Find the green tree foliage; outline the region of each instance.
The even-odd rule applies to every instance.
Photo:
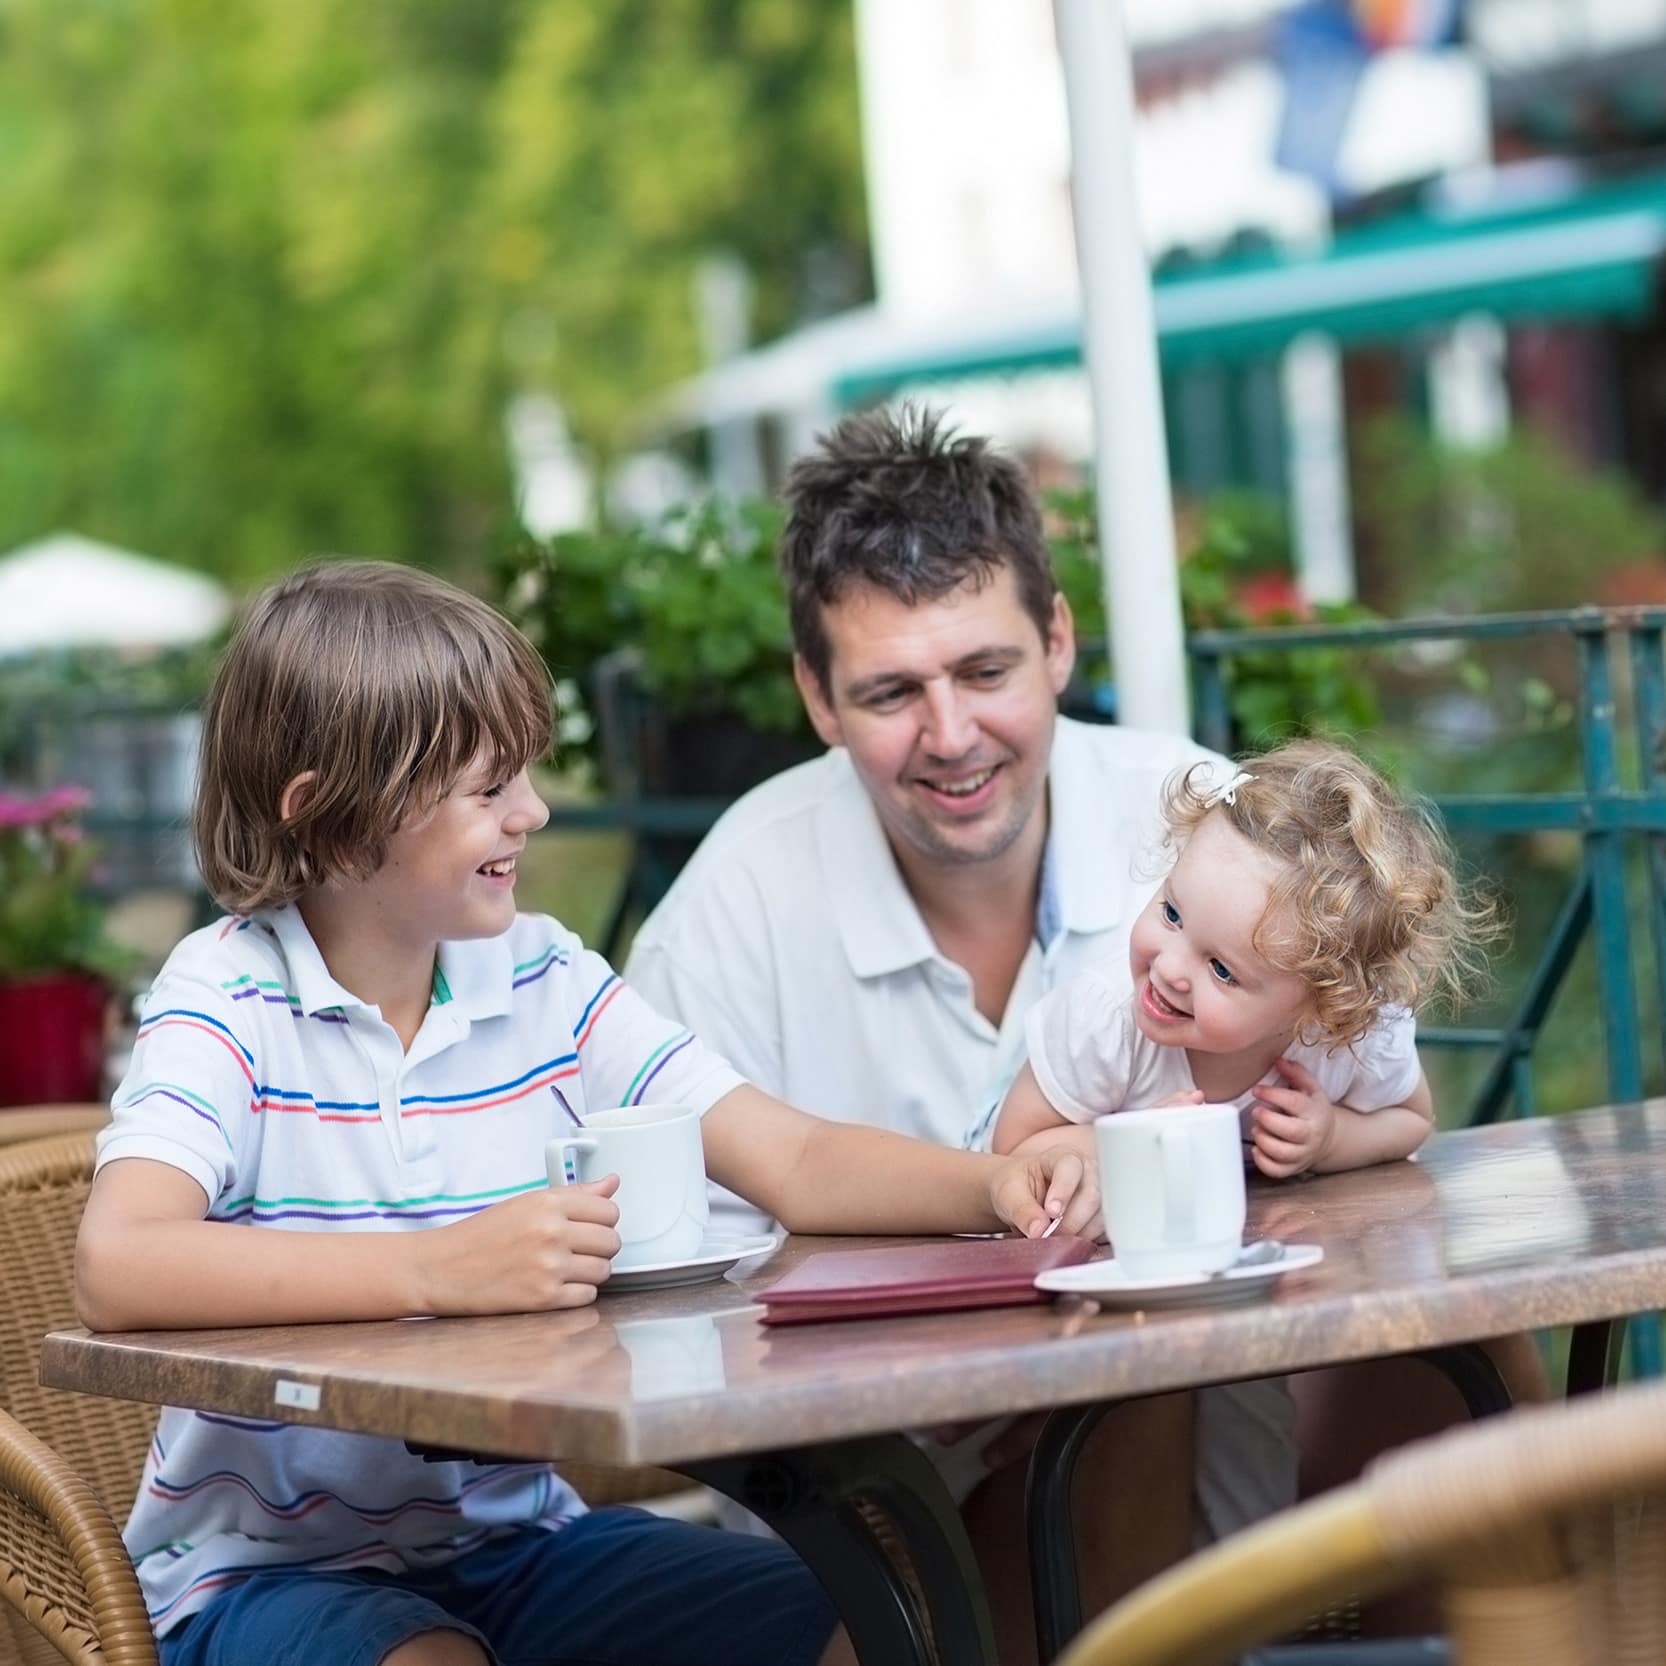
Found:
[[[1666,520],[1627,476],[1590,469],[1547,438],[1524,429],[1484,451],[1446,446],[1404,417],[1380,418],[1364,432],[1356,490],[1356,513],[1390,611],[1399,614],[1488,612],[1564,608],[1607,599],[1604,585],[1624,569],[1657,566],[1666,552]]]
[[[804,312],[829,258],[863,270],[860,174],[849,0],[617,0],[610,6],[537,0],[0,0],[0,548],[61,525],[248,580],[317,550],[383,554],[466,571],[479,565],[504,523],[510,494],[503,404],[521,384],[554,391],[593,446],[613,447],[641,397],[698,365],[689,275],[708,249],[730,248],[753,265],[760,329],[778,328]]]

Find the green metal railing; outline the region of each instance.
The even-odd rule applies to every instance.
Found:
[[[1451,832],[1489,835],[1576,834],[1582,847],[1578,867],[1508,1021],[1498,1027],[1419,1028],[1419,1045],[1489,1051],[1493,1056],[1470,1101],[1470,1123],[1536,1114],[1531,1054],[1586,934],[1593,935],[1609,1099],[1617,1104],[1640,1100],[1644,1092],[1642,1045],[1626,875],[1628,845],[1640,840],[1644,849],[1654,970],[1651,1016],[1666,1035],[1666,619],[1666,608],[1592,609],[1450,620],[1195,634],[1188,643],[1197,677],[1200,740],[1220,751],[1232,750],[1229,685],[1231,661],[1242,653],[1312,649],[1385,650],[1420,641],[1480,642],[1515,637],[1570,639],[1578,663],[1578,735],[1582,791],[1436,797],[1434,801]],[[1659,1315],[1629,1325],[1632,1370],[1639,1376],[1660,1376],[1665,1363]],[[1616,702],[1614,668],[1621,659],[1630,669],[1632,701],[1629,715]],[[1634,751],[1636,788],[1623,785],[1626,749]]]

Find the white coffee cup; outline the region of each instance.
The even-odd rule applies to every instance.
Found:
[[[1228,1267],[1241,1252],[1246,1206],[1239,1114],[1234,1104],[1204,1104],[1118,1113],[1098,1118],[1094,1123],[1106,1228],[1118,1263],[1135,1279],[1154,1279],[1211,1273]]]
[[[546,1143],[546,1167],[551,1186],[599,1179],[613,1172],[621,1178],[614,1200],[618,1207],[621,1247],[612,1264],[616,1270],[689,1260],[699,1251],[708,1223],[707,1187],[699,1115],[690,1107],[678,1104],[643,1104],[589,1113],[583,1127]]]

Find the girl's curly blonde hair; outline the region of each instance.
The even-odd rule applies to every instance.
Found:
[[[1245,759],[1229,802],[1221,796],[1217,767],[1201,763],[1170,778],[1164,793],[1169,847],[1180,848],[1206,817],[1216,816],[1283,866],[1254,935],[1254,948],[1272,967],[1302,977],[1312,993],[1313,1013],[1303,1038],[1311,1043],[1341,1045],[1363,1038],[1390,1005],[1417,1011],[1436,999],[1455,1008],[1489,981],[1483,948],[1503,932],[1496,905],[1489,897],[1466,895],[1455,876],[1452,850],[1430,806],[1402,799],[1367,765],[1339,745],[1306,739]]]

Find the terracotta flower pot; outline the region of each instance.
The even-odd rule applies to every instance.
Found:
[[[0,1105],[91,1101],[101,1097],[109,993],[102,981],[83,973],[65,972],[0,982]]]

